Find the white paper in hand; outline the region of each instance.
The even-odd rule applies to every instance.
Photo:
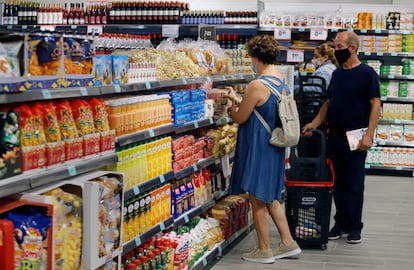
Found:
[[[362,128],[358,129],[352,130],[346,132],[346,135],[351,152],[352,151],[356,150],[362,137],[366,134],[367,128]]]

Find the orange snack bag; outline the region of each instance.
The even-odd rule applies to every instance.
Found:
[[[46,102],[41,104],[41,107],[43,115],[43,119],[44,129],[46,137],[47,142],[57,142],[62,140],[62,136],[60,131],[58,119],[56,113],[55,108],[52,102]]]
[[[106,131],[110,130],[108,118],[108,115],[105,104],[104,99],[100,98],[92,98],[89,102],[90,105],[93,113],[94,119],[95,128],[99,131]]]
[[[94,133],[95,128],[94,127],[93,115],[90,107],[88,103],[84,100],[83,100],[78,99],[71,102],[71,106],[73,115],[76,125],[77,128],[80,134],[80,135],[84,135],[92,133]]]
[[[59,122],[60,129],[62,137],[64,140],[69,139],[73,139],[78,137],[78,132],[73,116],[72,112],[71,107],[68,101],[61,101],[56,103],[56,108],[57,118]]]
[[[19,113],[19,123],[21,135],[21,146],[34,146],[36,141],[33,136],[35,127],[33,122],[34,122],[32,113],[29,106],[27,105],[21,105],[13,109]]]
[[[35,103],[31,108],[32,113],[33,117],[34,131],[34,135],[35,145],[42,144],[46,143],[46,139],[44,129],[43,114],[42,110],[41,105],[40,103]]]

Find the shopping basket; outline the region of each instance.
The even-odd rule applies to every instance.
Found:
[[[314,165],[314,170],[324,170],[329,167],[329,173],[326,173],[326,178],[320,179],[315,179],[310,176],[325,176],[325,173],[316,172],[310,175],[306,175],[305,179],[293,179],[289,176],[296,176],[300,178],[303,174],[285,173],[286,196],[285,200],[286,206],[286,214],[291,234],[301,248],[313,248],[317,247],[325,250],[327,246],[331,212],[333,187],[335,179],[335,174],[331,160],[326,158],[323,153],[323,159],[320,163],[316,157],[308,159],[308,162]],[[290,159],[286,158],[286,166],[289,166]],[[290,167],[291,171],[299,168]],[[324,139],[320,143],[325,144]],[[302,161],[297,164],[303,164]]]

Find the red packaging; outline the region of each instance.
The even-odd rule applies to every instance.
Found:
[[[12,221],[6,220],[0,220],[0,269],[7,270],[14,270],[14,242],[13,238],[14,234],[13,229],[13,225]]]

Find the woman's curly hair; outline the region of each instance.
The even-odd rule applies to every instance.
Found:
[[[271,35],[263,34],[265,35],[259,35],[255,36],[248,41],[247,40],[246,46],[248,53],[251,57],[255,57],[265,64],[276,64],[278,58],[280,54],[279,45],[278,41]]]

